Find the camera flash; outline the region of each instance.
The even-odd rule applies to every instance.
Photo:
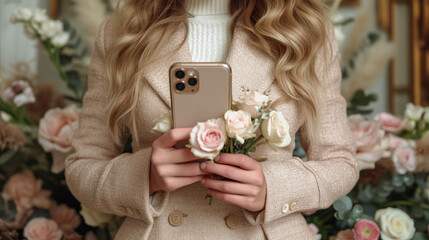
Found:
[[[189,76],[194,76],[195,75],[195,71],[193,70],[189,70],[188,73]]]

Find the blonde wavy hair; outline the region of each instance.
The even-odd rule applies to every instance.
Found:
[[[230,29],[231,33],[235,27],[240,27],[249,35],[251,44],[270,56],[275,62],[275,78],[287,96],[298,102],[306,119],[307,129],[312,129],[308,133],[310,143],[317,137],[318,108],[316,106],[319,98],[318,91],[321,86],[315,68],[318,52],[327,48],[327,27],[328,19],[325,14],[325,8],[322,0],[230,0],[230,11],[232,15]],[[145,83],[141,76],[149,64],[162,58],[158,55],[160,47],[164,45],[177,28],[184,23],[192,16],[184,8],[184,0],[127,0],[120,8],[117,4],[117,15],[113,20],[117,27],[114,42],[107,50],[106,66],[110,85],[110,101],[106,108],[108,115],[108,127],[114,141],[119,145],[127,131],[134,135],[138,146],[139,142],[136,126],[136,107],[139,97],[140,91]],[[128,124],[132,129],[124,128]],[[171,54],[179,49],[172,49]],[[182,44],[186,43],[184,38]]]

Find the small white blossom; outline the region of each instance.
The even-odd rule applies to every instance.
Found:
[[[11,22],[15,23],[17,22],[21,22],[30,20],[33,14],[31,10],[27,8],[22,8],[18,9],[13,13],[11,18]]]
[[[408,121],[407,119],[404,127],[404,128],[409,131],[411,131],[415,128],[416,124],[417,123],[413,120],[408,119]]]
[[[405,116],[408,119],[419,121],[421,117],[424,112],[424,108],[420,106],[417,106],[413,105],[415,104],[409,103],[406,105]]]
[[[33,9],[33,14],[32,21],[36,23],[41,23],[49,19],[49,18],[46,13],[46,9],[40,9],[36,8],[38,9]]]
[[[26,87],[22,93],[15,96],[15,97],[13,100],[14,104],[19,107],[24,105],[28,103],[32,103],[36,101],[36,100],[31,87]]]
[[[428,125],[429,123],[429,107],[426,107],[425,110],[424,120]]]
[[[63,32],[58,34],[52,38],[51,39],[51,43],[56,47],[61,47],[65,45],[68,41],[70,37],[70,34],[67,32]]]
[[[61,21],[57,20],[48,20],[44,22],[41,25],[39,32],[40,35],[42,40],[45,40],[53,37],[63,32],[63,25]]]

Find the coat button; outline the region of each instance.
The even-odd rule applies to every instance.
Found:
[[[288,212],[289,208],[289,204],[287,203],[285,203],[282,207],[282,213],[285,214]]]
[[[126,208],[127,207],[121,206],[120,205],[120,210],[123,214],[127,214],[128,212]]]
[[[178,226],[182,224],[183,222],[183,216],[184,218],[183,214],[177,211],[173,211],[175,212],[170,213],[168,220],[170,224],[170,225],[174,226]]]
[[[141,217],[141,214],[139,210],[135,209],[134,210],[134,215],[137,217]]]
[[[135,215],[133,214],[135,214],[133,209],[129,207],[125,208],[127,209],[128,215],[133,216]]]
[[[292,211],[296,210],[296,206],[297,206],[296,202],[292,202],[290,206],[290,210]]]
[[[232,214],[230,215],[226,218],[226,223],[229,228],[234,229],[238,228],[240,224],[240,220],[238,216]]]

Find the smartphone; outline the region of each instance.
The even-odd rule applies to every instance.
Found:
[[[173,128],[192,128],[199,122],[204,122],[210,119],[223,117],[225,112],[231,108],[232,75],[230,66],[226,63],[218,62],[181,62],[172,64],[169,70],[172,117],[173,122],[172,125]]]

